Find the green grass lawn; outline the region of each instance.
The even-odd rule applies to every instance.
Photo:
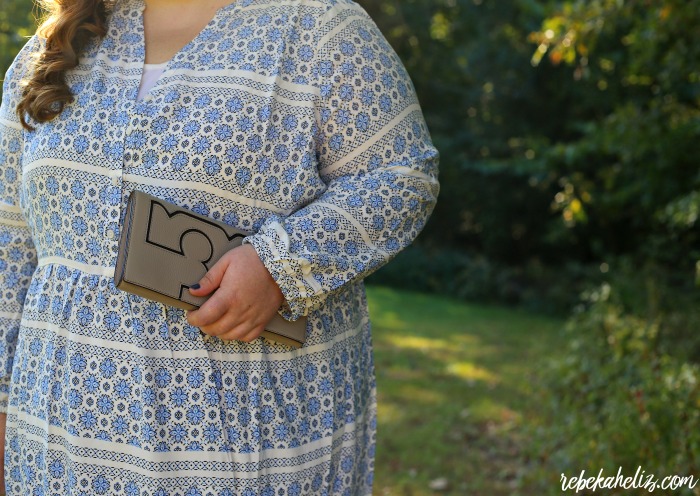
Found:
[[[517,489],[519,479],[526,467],[523,450],[527,442],[527,426],[538,422],[542,399],[537,393],[537,374],[540,364],[558,351],[564,343],[560,333],[563,321],[514,309],[476,304],[466,304],[443,297],[367,285],[372,326],[379,409],[374,494],[378,496],[392,495],[413,496],[440,494],[489,496],[527,494]],[[447,487],[439,492],[430,488],[430,482],[440,478],[447,480]]]

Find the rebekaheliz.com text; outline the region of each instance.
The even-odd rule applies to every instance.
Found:
[[[573,491],[577,493],[584,490],[593,491],[600,489],[612,489],[616,488],[629,489],[641,489],[651,492],[658,490],[676,490],[686,487],[693,489],[698,481],[692,476],[669,475],[664,477],[658,477],[653,474],[647,474],[639,465],[634,476],[624,475],[620,466],[616,475],[605,475],[602,468],[597,475],[587,476],[584,469],[578,476],[567,477],[563,472],[560,478],[562,491]]]

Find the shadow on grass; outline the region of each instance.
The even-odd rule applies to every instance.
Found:
[[[378,286],[367,286],[372,326],[379,408],[377,463],[375,470],[375,495],[422,495],[435,494],[429,483],[444,477],[442,495],[513,495],[525,464],[521,462],[521,448],[526,441],[521,427],[537,418],[540,396],[537,392],[537,365],[556,352],[563,342],[559,332],[562,321],[514,309],[482,305],[471,305],[428,294],[405,292]]]

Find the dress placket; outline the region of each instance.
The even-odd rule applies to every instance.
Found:
[[[128,0],[134,2],[139,16],[136,21],[136,49],[132,52],[133,56],[128,62],[139,68],[133,77],[128,79],[129,87],[124,103],[124,107],[127,117],[122,142],[124,153],[120,165],[120,169],[113,171],[112,187],[120,189],[121,200],[118,213],[114,217],[118,223],[110,221],[106,234],[107,238],[112,241],[112,249],[113,263],[116,263],[116,255],[118,250],[119,226],[123,224],[128,198],[130,191],[124,189],[125,172],[139,168],[138,162],[144,150],[130,151],[129,142],[136,132],[143,132],[148,134],[148,126],[156,118],[162,98],[161,87],[166,84],[173,69],[206,32],[215,27],[221,16],[225,11],[238,9],[240,4],[236,1],[219,8],[204,28],[188,43],[179,50],[167,63],[160,76],[139,102],[137,99],[139,87],[143,73],[146,53],[143,14],[146,8],[145,0]],[[147,140],[146,147],[150,145]]]

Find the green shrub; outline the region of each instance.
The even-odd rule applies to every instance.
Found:
[[[602,276],[598,265],[584,265],[574,260],[559,266],[549,266],[534,258],[521,265],[512,266],[494,261],[479,253],[471,254],[454,249],[436,249],[414,244],[402,251],[389,263],[367,278],[368,284],[379,284],[403,289],[441,294],[464,301],[517,306],[544,313],[563,315],[568,314],[579,300],[581,292],[600,283]]]
[[[561,494],[560,475],[575,476],[585,469],[587,476],[597,475],[602,468],[605,475],[615,475],[620,466],[624,475],[634,476],[637,466],[660,479],[668,475],[700,475],[700,366],[688,360],[687,343],[668,340],[666,333],[677,336],[695,334],[697,330],[697,314],[683,306],[692,298],[674,304],[685,311],[671,311],[663,304],[672,301],[671,294],[679,294],[648,279],[653,270],[640,269],[638,278],[628,272],[626,280],[647,279],[647,285],[637,285],[637,301],[628,299],[636,292],[620,283],[622,290],[607,282],[588,294],[563,331],[569,338],[569,347],[543,367],[544,387],[539,393],[548,410],[548,421],[535,429],[530,461],[532,466],[524,483],[537,485],[541,494]],[[649,491],[619,489],[605,494],[645,494]],[[655,302],[637,315],[630,309],[641,310],[641,301]],[[658,489],[656,494],[693,494],[691,490],[665,492]],[[648,293],[640,299],[640,289]],[[694,294],[696,309],[698,294]]]

